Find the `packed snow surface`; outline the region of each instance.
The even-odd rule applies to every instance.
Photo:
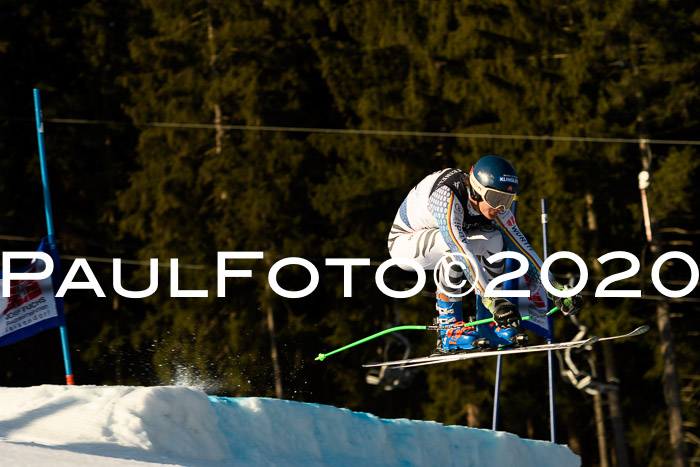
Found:
[[[334,466],[352,465],[373,466],[398,465],[441,466],[579,466],[581,459],[566,447],[542,441],[525,440],[511,434],[422,421],[381,419],[373,415],[322,405],[263,398],[228,398],[209,396],[200,390],[186,387],[153,387],[45,386],[25,388],[0,388],[0,463],[7,466],[132,466],[158,465],[215,466],[235,465]]]

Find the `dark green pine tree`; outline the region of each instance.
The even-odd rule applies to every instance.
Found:
[[[625,123],[629,136],[654,139],[693,139],[697,133],[698,119],[689,109],[697,106],[700,97],[694,76],[697,72],[696,36],[698,8],[682,2],[673,2],[642,8],[633,2],[624,2],[605,15],[598,15],[597,23],[614,28],[607,41],[599,43],[601,54],[607,60],[609,73],[603,87],[609,102],[605,115],[606,120]],[[653,367],[645,376],[644,400],[629,404],[644,406],[645,410],[630,413],[630,454],[636,461],[654,465],[664,465],[670,458],[679,466],[685,442],[687,454],[697,451],[697,446],[688,443],[693,437],[698,407],[683,395],[693,390],[698,362],[690,348],[697,325],[693,303],[675,303],[665,301],[628,304],[631,316],[642,316],[649,320],[658,321],[661,336],[652,341],[651,355]],[[647,192],[651,217],[654,222],[653,237],[662,251],[683,251],[693,256],[695,252],[687,234],[697,229],[697,215],[687,201],[695,198],[697,188],[692,181],[698,174],[698,158],[695,146],[652,145],[641,148],[630,148],[624,177],[634,180],[635,172],[645,169],[652,173],[651,188]],[[672,288],[679,288],[689,282],[688,266],[679,261],[670,261],[663,270],[662,281],[677,280]],[[648,283],[651,267],[657,256],[655,245],[644,244],[638,247],[643,265],[644,278]],[[629,208],[638,227],[643,225],[641,203],[635,200]],[[663,428],[651,434],[647,432],[649,420],[660,423]],[[662,295],[660,291],[647,284],[642,290],[649,295]],[[669,344],[675,346],[675,367],[669,359]],[[678,383],[673,382],[672,373],[678,374]]]
[[[0,231],[3,235],[36,238],[46,235],[32,95],[32,88],[40,89],[44,113],[47,156],[56,234],[61,252],[67,255],[100,256],[122,256],[117,252],[119,236],[115,224],[115,194],[126,182],[126,172],[133,164],[132,154],[136,135],[129,127],[120,125],[82,125],[53,122],[53,118],[124,121],[121,105],[126,93],[114,84],[115,75],[125,72],[127,61],[125,36],[139,27],[138,8],[130,3],[114,3],[92,0],[73,3],[69,6],[39,3],[5,2],[0,17],[0,62],[6,71],[0,78],[4,91],[0,99],[0,151],[3,155],[0,167],[4,176],[0,182],[0,192],[8,208],[3,211]],[[105,379],[110,380],[114,372],[110,361],[100,366],[83,352],[103,325],[102,319],[111,309],[110,301],[96,298],[92,293],[68,292],[65,303],[74,372],[79,383],[97,383]],[[24,341],[1,349],[6,364],[4,385],[25,385],[64,381],[57,330],[51,330]],[[3,250],[23,250],[35,248],[39,242],[9,242],[3,239]],[[55,358],[43,359],[32,349],[48,348]],[[104,271],[97,265],[96,271],[105,284],[109,283],[109,270]]]
[[[128,110],[136,122],[208,122],[210,129],[149,127],[142,130],[139,147],[140,169],[133,174],[130,187],[121,196],[121,206],[126,215],[122,228],[144,240],[143,257],[179,257],[182,263],[206,265],[206,270],[182,276],[188,287],[210,290],[209,299],[172,299],[162,294],[152,299],[153,309],[135,337],[135,344],[142,347],[157,341],[154,358],[160,379],[171,382],[178,365],[194,365],[195,374],[218,378],[221,392],[233,394],[282,395],[302,394],[309,369],[303,367],[300,351],[315,342],[303,339],[324,311],[313,300],[283,300],[266,287],[268,269],[279,259],[292,256],[308,257],[321,267],[319,239],[325,233],[309,204],[313,183],[323,171],[305,140],[306,135],[256,131],[256,126],[310,126],[323,120],[323,88],[316,88],[318,78],[302,33],[287,29],[287,13],[283,5],[264,6],[256,2],[228,5],[212,2],[163,2],[150,5],[152,32],[131,41],[132,58],[143,71],[124,80],[134,97]],[[263,251],[263,261],[235,263],[229,267],[253,267],[253,279],[228,280],[226,300],[215,298],[216,251]],[[308,281],[305,272],[286,267],[280,275],[280,284],[291,291],[303,288]],[[249,131],[230,131],[225,125],[248,125]]]
[[[217,394],[273,395],[338,405],[392,417],[403,416],[489,427],[494,361],[439,367],[420,371],[409,391],[387,392],[366,384],[358,362],[383,358],[386,341],[374,342],[316,363],[314,356],[379,330],[390,322],[427,323],[434,317],[432,292],[397,302],[383,296],[374,283],[375,266],[353,269],[353,298],[343,298],[341,268],[324,266],[324,257],[370,257],[375,265],[388,258],[385,241],[395,212],[408,190],[426,174],[451,165],[466,169],[484,154],[500,154],[515,163],[523,185],[518,211],[519,225],[540,252],[539,199],[549,202],[551,251],[571,251],[584,258],[591,272],[582,319],[595,333],[613,333],[652,319],[654,306],[647,301],[592,298],[599,278],[624,269],[624,264],[597,265],[596,258],[609,251],[625,250],[641,256],[645,245],[637,177],[642,161],[638,145],[526,138],[540,135],[669,139],[693,139],[697,131],[696,37],[697,9],[677,1],[643,6],[631,1],[602,6],[586,3],[486,1],[382,2],[321,2],[303,5],[284,0],[236,3],[192,1],[115,4],[91,0],[65,13],[17,3],[0,40],[0,59],[17,65],[5,84],[18,91],[0,96],[0,113],[10,115],[23,106],[20,89],[27,82],[27,111],[19,117],[31,118],[31,87],[43,88],[46,116],[88,116],[121,121],[120,102],[139,130],[135,153],[133,133],[123,127],[64,126],[62,132],[47,130],[59,235],[75,253],[86,254],[108,245],[105,256],[133,257],[131,245],[140,245],[139,258],[180,259],[180,288],[209,290],[209,298],[169,298],[169,269],[161,268],[159,293],[145,302],[120,299],[108,304],[82,296],[71,304],[70,314],[89,308],[114,312],[85,314],[84,326],[71,332],[91,342],[84,359],[102,383],[153,384],[150,366],[161,382],[211,380]],[[614,348],[632,461],[659,465],[670,453],[655,335]],[[652,145],[650,206],[667,246],[694,255],[692,232],[698,229],[694,206],[698,159],[694,146]],[[541,358],[508,359],[504,368],[501,428],[531,438],[548,439],[544,366]],[[591,464],[598,462],[594,428],[581,422],[593,418],[592,398],[558,380],[559,441],[570,444]],[[311,259],[322,277],[318,289],[306,299],[281,298],[269,290],[267,273],[276,260],[293,256]],[[684,316],[675,330],[682,391],[692,395],[698,363],[691,352],[696,325],[686,305],[672,305],[673,312]],[[43,232],[16,232],[9,227],[37,217],[26,213],[41,203],[39,192],[27,193],[18,178],[5,178],[0,189],[9,202],[2,234],[39,235]],[[252,269],[253,278],[228,279],[225,299],[216,297],[216,251],[262,251],[264,260],[233,261],[228,268]],[[34,137],[32,124],[2,121],[1,152],[19,154]],[[13,157],[0,160],[4,173],[23,173],[40,186],[34,160]],[[309,278],[302,268],[288,267],[279,272],[279,284],[292,291],[305,287]],[[275,126],[372,130],[370,134],[260,131],[260,126]],[[441,138],[393,133],[397,130],[508,135],[513,138]],[[124,285],[132,290],[147,287],[148,270],[124,268]],[[663,272],[671,288],[688,281],[688,271],[677,261]],[[417,333],[409,336],[415,353],[428,353],[435,337]],[[682,406],[691,440],[699,407],[689,397]],[[391,270],[386,277],[397,289],[412,285],[414,277]],[[20,58],[34,54],[54,66],[38,80],[37,67]],[[576,328],[557,318],[556,338],[570,338]],[[563,262],[554,269],[561,277],[577,269]],[[97,271],[107,290],[111,269]],[[128,182],[115,209],[113,194]],[[649,281],[648,267],[633,279]],[[31,40],[14,41],[22,30]],[[183,123],[166,127],[149,122]]]
[[[561,5],[557,2],[532,7],[506,2],[479,3],[434,2],[416,9],[393,9],[391,15],[381,15],[383,5],[346,4],[327,8],[332,34],[317,43],[329,87],[349,122],[364,128],[446,129],[468,133],[517,135],[504,141],[478,138],[439,143],[447,164],[468,167],[480,156],[494,152],[514,161],[524,182],[519,212],[520,225],[539,248],[539,198],[549,199],[551,251],[573,251],[584,257],[594,273],[606,273],[594,260],[606,251],[630,249],[629,232],[639,236],[639,193],[635,185],[640,155],[635,145],[526,140],[516,136],[637,137],[638,97],[625,61],[617,58],[631,52],[627,28],[637,12],[628,4],[597,9],[583,4]],[[371,138],[361,149],[342,149],[341,142],[326,143],[322,150],[341,161],[334,185],[345,182],[340,213],[363,206],[361,195],[353,195],[354,178],[347,176],[348,166],[372,179],[365,167],[377,168],[392,150],[377,150]],[[657,109],[679,108],[680,114],[653,116],[655,120],[677,121],[693,98],[688,72],[692,69],[692,59],[672,67],[674,78],[662,74],[643,85],[646,92],[657,97]],[[609,303],[590,298],[585,322],[599,332],[618,332],[638,322],[629,303],[621,309],[619,300]],[[394,174],[418,181],[426,161],[436,169],[433,153],[416,144],[394,164]],[[461,413],[462,400],[441,396],[436,385],[431,391],[445,408],[442,413]],[[655,26],[670,31],[654,18],[667,17],[670,23],[693,23],[660,13],[644,17],[648,37]],[[389,69],[393,77],[403,79],[400,93],[392,92],[392,85],[376,78]],[[529,425],[542,426],[544,419],[532,421],[533,413],[522,413],[515,408],[511,420],[530,420]],[[510,375],[516,380],[532,372],[524,365]],[[683,41],[681,33],[674,39],[664,36],[670,50]],[[688,90],[682,95],[663,83],[669,80]],[[564,327],[561,320],[558,335],[574,334],[576,328]],[[371,58],[390,48],[380,67]],[[560,264],[555,271],[562,275],[576,269]],[[696,124],[686,116],[680,126]],[[639,372],[631,372],[623,376],[635,380]],[[592,295],[596,288],[590,284],[586,292]],[[568,433],[581,431],[572,425]],[[641,251],[640,238],[635,251]],[[396,109],[416,111],[400,113]]]

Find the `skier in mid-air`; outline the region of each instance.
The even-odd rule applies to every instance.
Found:
[[[510,208],[518,192],[519,184],[516,170],[506,159],[490,155],[480,159],[468,174],[458,169],[445,169],[428,175],[410,191],[398,210],[389,234],[388,245],[391,258],[409,258],[419,263],[424,269],[431,270],[438,268],[440,286],[446,293],[436,292],[439,325],[447,328],[439,331],[439,342],[435,353],[447,353],[489,345],[488,340],[481,339],[474,327],[464,326],[460,283],[464,275],[493,315],[496,335],[513,343],[522,342],[527,338],[516,330],[522,318],[516,306],[507,299],[484,297],[484,291],[490,281],[504,272],[504,260],[491,264],[487,261],[488,257],[509,248],[526,256],[529,263],[528,275],[534,287],[539,286],[542,261],[519,230]],[[577,314],[582,304],[581,295],[574,295],[567,300],[547,294],[565,315]],[[557,290],[567,289],[550,275],[550,281]]]

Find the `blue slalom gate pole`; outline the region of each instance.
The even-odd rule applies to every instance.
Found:
[[[498,421],[500,401],[500,385],[501,381],[502,361],[502,355],[498,355],[497,360],[496,372],[494,388],[494,400],[492,420],[492,430],[496,431],[498,427]]]
[[[549,350],[548,353],[548,368],[549,390],[550,420],[550,428],[551,442],[556,443],[556,437],[555,409],[554,386],[554,376],[553,351]],[[541,199],[542,224],[543,240],[543,260],[546,260],[548,256],[548,222],[545,199]],[[553,328],[551,325],[551,316],[547,317],[550,322],[549,328],[551,329],[550,338],[546,341],[552,344]],[[548,309],[552,307],[549,299],[545,297]]]
[[[492,430],[496,431],[498,427],[498,422],[500,403],[500,390],[503,358],[502,354],[497,356],[496,372],[494,384],[494,398],[492,420]],[[511,280],[504,282],[503,289],[506,290],[511,290],[517,287],[517,280]],[[505,272],[509,272],[515,269],[513,262],[515,261],[509,257],[505,261]],[[517,195],[511,207],[512,214],[515,215],[517,210]]]
[[[49,186],[46,152],[45,149],[43,115],[39,89],[33,89],[37,133],[39,152],[46,220],[48,235],[49,249],[56,250],[55,236],[53,224],[53,217]],[[69,351],[67,332],[65,324],[59,325],[66,378],[66,384],[73,385],[74,381]]]

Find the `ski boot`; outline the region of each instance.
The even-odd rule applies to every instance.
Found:
[[[499,326],[492,322],[489,326],[493,328],[495,334],[499,337],[513,344],[521,345],[527,342],[529,338],[527,335],[519,333],[515,327],[509,326]]]
[[[440,355],[452,353],[457,353],[462,350],[488,347],[489,343],[488,339],[480,338],[478,333],[475,327],[464,326],[461,297],[452,298],[442,294],[437,294],[437,301],[436,308],[438,312],[438,317],[436,320],[436,324],[442,327],[447,326],[453,326],[448,329],[440,329],[438,332],[438,338],[437,347],[431,355]]]
[[[524,344],[528,340],[528,336],[519,333],[516,327],[519,325],[521,318],[516,306],[508,300],[500,298],[482,298],[482,303],[491,313],[494,317],[494,321],[488,325],[498,337],[514,345]],[[502,319],[508,322],[508,324],[502,325],[497,325],[495,321],[497,314]]]

